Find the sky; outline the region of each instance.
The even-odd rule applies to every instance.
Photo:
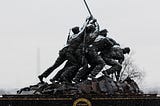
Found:
[[[46,70],[50,66],[54,63],[60,49],[64,47],[69,29],[75,26],[82,26],[84,22],[86,17],[89,15],[84,5],[83,0],[0,0],[0,88],[18,88],[27,86],[38,83],[38,79],[37,76]],[[160,11],[159,0],[87,0],[92,13],[97,20],[100,25],[101,29],[107,28],[109,32],[109,37],[113,38],[120,43],[122,47],[126,46],[131,48],[132,52],[134,52],[133,58],[135,63],[145,72],[145,77],[142,83],[141,82],[143,88],[156,88],[160,87],[160,72],[159,68],[160,52]],[[40,71],[37,63],[37,56],[39,52],[40,58]],[[53,74],[49,76],[48,81],[59,70],[57,69]]]

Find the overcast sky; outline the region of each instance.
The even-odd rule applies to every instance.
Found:
[[[58,55],[58,51],[63,47],[66,41],[67,36],[69,29],[75,26],[80,26],[84,23],[85,19],[89,15],[84,5],[83,0],[0,0],[0,88],[4,88],[8,87],[12,88],[19,87],[24,87],[38,82],[37,75],[41,73],[54,63],[55,60]],[[145,78],[142,84],[146,88],[155,87],[160,87],[160,72],[159,68],[160,52],[160,9],[160,0],[87,0],[95,18],[97,19],[101,27],[101,29],[106,27],[109,31],[109,37],[113,38],[123,46],[129,46],[134,52],[133,58],[135,62],[139,67],[145,71]],[[37,71],[37,53],[38,47],[40,50],[40,71]],[[52,74],[48,79],[54,75]]]

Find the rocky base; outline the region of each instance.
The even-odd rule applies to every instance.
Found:
[[[51,83],[53,84],[43,83],[39,83],[35,85],[32,85],[28,87],[23,88],[17,91],[17,94],[28,95],[28,94],[35,95],[33,94],[44,95],[71,95],[88,94],[95,94],[112,95],[131,95],[144,94],[140,90],[138,86],[135,81],[128,77],[123,81],[115,81],[111,78],[107,76],[101,76],[100,78],[96,78],[91,80],[86,80],[77,84],[69,83],[61,82],[63,83],[55,82]]]

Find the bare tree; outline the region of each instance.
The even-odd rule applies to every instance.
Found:
[[[125,59],[122,65],[122,68],[120,76],[120,80],[122,81],[127,77],[128,77],[132,78],[138,82],[141,82],[144,77],[144,71],[137,66],[134,62],[132,58],[133,53],[130,53]]]

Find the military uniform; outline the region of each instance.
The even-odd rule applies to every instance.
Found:
[[[79,47],[76,51],[76,54],[79,59],[77,60],[82,61],[81,64],[82,62],[82,67],[77,73],[74,79],[74,81],[79,81],[81,79],[87,78],[85,77],[89,74],[88,71],[89,73],[88,64],[92,65],[91,64],[91,62],[89,62],[90,60],[88,58],[89,55],[91,57],[92,54],[94,57],[92,57],[92,62],[94,61],[94,66],[96,66],[92,69],[95,70],[101,70],[101,67],[102,69],[104,65],[103,62],[98,62],[102,60],[100,59],[99,58],[101,57],[98,57],[98,53],[94,50],[94,48],[88,46],[92,44],[97,37],[98,36],[98,32],[99,28],[97,28],[93,25],[90,25],[90,26],[86,28],[86,31],[85,42],[81,43]],[[93,58],[94,58],[96,59],[93,60]],[[96,76],[95,74],[94,76]]]
[[[123,49],[122,49],[119,47],[113,47],[108,50],[103,50],[100,55],[101,55],[104,60],[106,64],[112,66],[112,67],[108,69],[103,73],[112,74],[117,72],[117,81],[120,75],[120,72],[122,68],[122,66],[121,65],[124,60],[124,54]],[[118,61],[119,62],[116,61],[117,59]]]
[[[87,76],[91,73],[92,76],[94,77],[102,70],[105,65],[105,62],[98,53],[100,51],[105,50],[103,49],[107,50],[111,48],[115,43],[116,42],[110,41],[111,40],[107,37],[104,37],[100,35],[99,35],[95,37],[87,36],[86,39],[86,44],[87,42],[86,49],[86,54],[85,52],[87,62],[92,66],[89,68],[86,67],[85,69],[87,70],[82,69],[84,70],[79,70],[79,71],[76,76],[77,77],[80,79],[80,78],[82,79],[83,78],[87,78]],[[78,58],[80,56],[79,54]]]
[[[56,75],[51,79],[49,80],[52,82],[57,81],[62,82],[64,80],[60,78],[62,77],[61,76],[68,68],[69,67],[73,66],[73,64],[69,61],[67,61],[64,67],[56,73]],[[75,65],[74,64],[74,66],[75,66]]]
[[[84,31],[86,27],[86,26],[89,22],[91,20],[87,19],[84,26],[83,27],[83,28],[79,33],[75,35],[76,36],[72,38],[74,39],[70,39],[70,40],[66,42],[68,43],[66,47],[65,47],[59,52],[59,56],[54,64],[54,65],[49,68],[43,73],[39,76],[38,76],[41,82],[43,81],[43,77],[47,78],[45,77],[47,77],[58,67],[66,60],[70,61],[74,66],[74,64],[77,65],[77,61],[75,57],[74,58],[74,53],[77,48],[80,44],[82,42],[83,42],[84,35]],[[61,71],[62,73],[62,70]]]

